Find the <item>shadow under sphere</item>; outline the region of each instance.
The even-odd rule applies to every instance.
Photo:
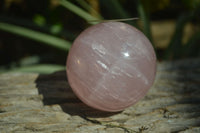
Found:
[[[105,112],[94,109],[86,105],[76,97],[69,85],[68,82],[67,78],[66,73],[65,71],[59,71],[54,73],[45,75],[46,74],[40,74],[36,80],[35,82],[38,89],[39,95],[40,93],[43,97],[43,102],[44,106],[49,105],[54,105],[59,104],[62,109],[65,112],[71,115],[77,115],[86,118],[87,116],[94,117],[104,117],[112,115],[117,113],[115,113]]]

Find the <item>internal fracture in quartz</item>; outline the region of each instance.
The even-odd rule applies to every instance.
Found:
[[[68,56],[67,63],[67,72],[68,80],[72,89],[77,96],[86,104],[92,107],[100,110],[113,112],[116,111],[120,111],[132,105],[145,96],[148,90],[152,85],[155,77],[156,69],[156,58],[154,50],[149,40],[145,36],[144,34],[135,28],[127,24],[119,22],[107,22],[105,23],[101,23],[88,28],[80,34],[74,42]]]

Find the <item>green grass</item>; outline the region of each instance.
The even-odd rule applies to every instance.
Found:
[[[123,0],[125,1],[117,0],[99,0],[99,7],[102,12],[95,11],[92,6],[85,0],[58,0],[59,3],[55,9],[50,9],[49,5],[45,5],[46,8],[40,10],[48,12],[46,13],[39,13],[35,11],[31,12],[34,14],[28,18],[21,18],[16,15],[10,16],[3,12],[0,16],[0,30],[30,39],[35,41],[40,42],[40,44],[49,46],[55,48],[55,52],[49,54],[62,56],[63,52],[68,52],[71,46],[72,42],[75,38],[82,30],[88,26],[77,21],[77,16],[92,25],[101,22],[106,22],[105,18],[117,21],[131,20],[133,18],[139,18],[139,21],[126,21],[128,23],[143,31],[142,32],[149,38],[153,45],[152,39],[151,22],[151,11],[146,9],[144,1],[138,0],[134,1]],[[200,32],[197,30],[199,26],[199,17],[200,9],[196,4],[194,9],[187,10],[177,17],[176,25],[174,31],[175,31],[173,35],[167,48],[163,52],[158,54],[158,58],[163,60],[183,58],[184,57],[190,57],[200,55],[200,48],[198,44],[197,46],[200,36]],[[39,65],[41,56],[40,54],[33,60],[31,60],[27,63],[35,63],[33,64],[25,65],[21,65],[13,67],[10,67],[10,71],[14,72],[18,71],[23,72],[30,72],[49,73],[58,70],[62,69],[63,71],[64,66],[60,66],[40,64]],[[183,38],[185,25],[189,22],[193,23],[197,28],[193,36],[189,40],[186,44],[182,43]],[[6,66],[10,66],[13,62],[18,62],[26,56],[22,54],[22,57],[12,59]],[[33,2],[33,8],[41,8],[37,2]],[[29,52],[27,49],[28,57],[34,56],[28,53],[35,52],[30,50]],[[69,41],[55,36],[65,36]],[[34,28],[38,28],[34,26],[38,25],[39,29],[38,31],[31,29]],[[128,2],[134,5],[127,6],[130,8],[126,8]],[[31,45],[29,44],[24,44],[19,48],[23,49],[24,45]],[[186,1],[192,4],[195,1]],[[150,8],[155,8],[150,4],[149,4]],[[3,38],[2,40],[8,39],[11,40],[10,38]],[[14,12],[12,10],[8,9],[10,12]],[[141,26],[139,22],[140,20],[142,25]],[[131,8],[129,7],[135,7],[135,9]],[[92,11],[95,14],[91,14]],[[31,26],[32,28],[26,28]],[[23,25],[23,27],[18,25]],[[65,27],[70,27],[69,29]],[[40,32],[42,31],[47,33]],[[155,49],[156,51],[159,49]],[[4,66],[2,70],[5,68]],[[16,42],[12,41],[14,43]]]
[[[89,14],[89,13],[77,6],[67,0],[60,0],[60,5],[64,6],[64,7],[77,15],[85,20],[89,23],[92,24],[96,24],[96,22],[89,22],[93,20],[98,20],[102,18],[95,17]]]
[[[71,43],[63,39],[58,38],[54,36],[50,35],[37,31],[36,31],[26,28],[19,26],[14,25],[12,24],[4,23],[0,22],[0,30],[1,30],[14,34],[28,38],[36,41],[41,42],[47,45],[54,47],[58,49],[63,50],[67,52],[70,48],[71,47]]]
[[[38,65],[23,66],[14,68],[9,70],[1,69],[0,68],[0,73],[14,73],[18,72],[31,73],[36,73],[49,74],[57,71],[61,71],[66,69],[66,67],[61,65],[45,64],[36,64]]]

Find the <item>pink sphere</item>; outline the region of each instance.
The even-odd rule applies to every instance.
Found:
[[[89,106],[100,110],[107,111],[111,112],[120,111],[134,104],[140,99],[144,97],[148,90],[152,85],[155,78],[156,68],[156,58],[154,50],[149,40],[145,36],[144,34],[135,28],[127,24],[119,22],[105,22],[92,26],[85,30],[77,37],[72,46],[69,53],[67,61],[67,74],[69,83],[71,87],[74,92],[83,102]]]

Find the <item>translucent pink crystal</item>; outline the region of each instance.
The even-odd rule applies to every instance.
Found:
[[[144,34],[135,28],[127,24],[119,22],[107,22],[105,23],[101,23],[90,27],[81,33],[74,42],[72,47],[70,50],[67,61],[67,74],[70,85],[76,95],[86,104],[92,107],[100,110],[113,112],[122,110],[134,104],[140,99],[144,97],[148,90],[152,85],[155,77],[156,69],[156,58],[154,50],[150,42],[144,35]]]

